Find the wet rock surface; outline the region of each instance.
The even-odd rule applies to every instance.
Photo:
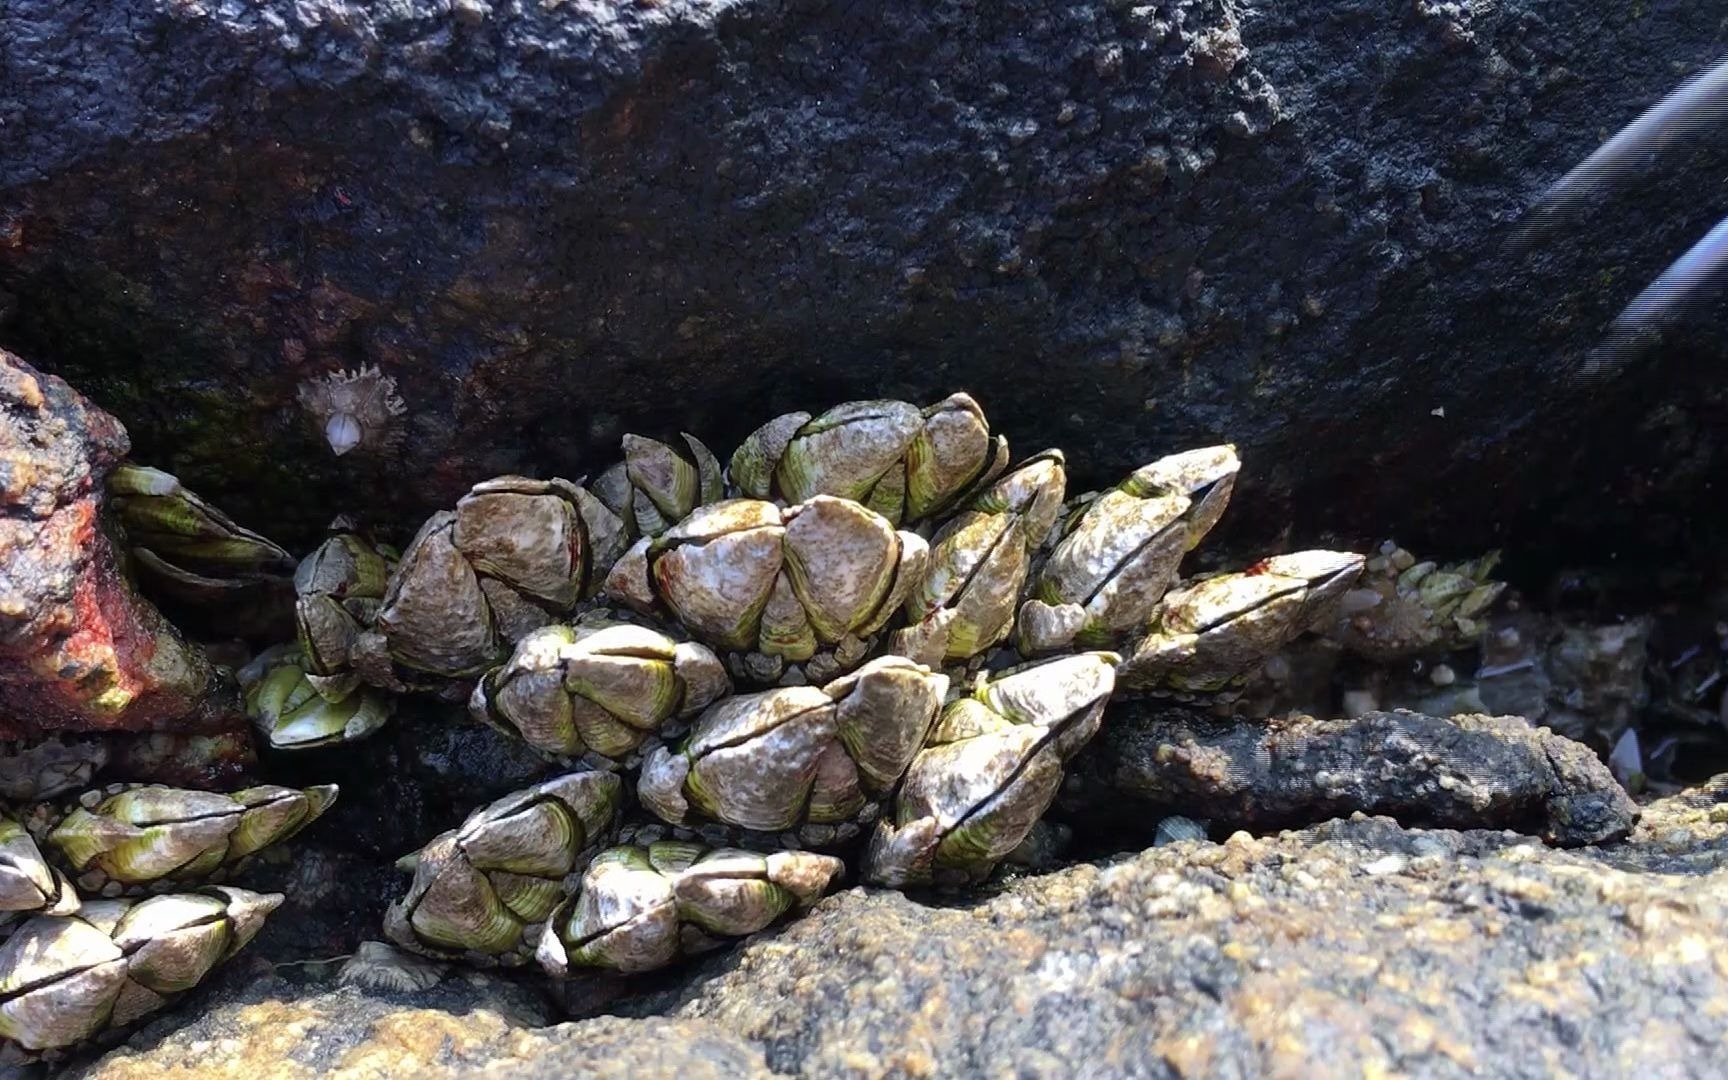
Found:
[[[1359,817],[1257,839],[1241,833],[1222,843],[1185,841],[1108,862],[1010,881],[994,895],[936,908],[897,893],[852,889],[822,902],[807,918],[709,960],[647,995],[610,1003],[614,1016],[542,1027],[545,1005],[513,983],[462,970],[434,989],[407,995],[335,986],[333,974],[306,969],[273,977],[239,964],[194,1008],[169,1015],[75,1076],[248,1075],[249,1066],[349,1077],[396,1075],[565,1075],[584,1070],[689,1070],[688,1075],[1096,1075],[1511,1076],[1544,1074],[1707,1076],[1716,1066],[1728,1001],[1728,950],[1718,930],[1728,913],[1728,786],[1721,781],[1649,805],[1627,841],[1568,852],[1510,832],[1405,829],[1388,819]]]
[[[1637,818],[1636,806],[1611,773],[1588,748],[1512,716],[1461,715],[1444,718],[1404,711],[1368,713],[1355,718],[1326,720],[1301,715],[1258,722],[1216,720],[1187,710],[1130,703],[1122,707],[1077,761],[1063,802],[1081,834],[1121,836],[1138,822],[1148,841],[1159,817],[1173,813],[1209,821],[1222,829],[1290,827],[1360,812],[1390,815],[1405,823],[1473,828],[1501,826],[1536,835],[1561,846],[1600,843],[1627,835]]]
[[[46,375],[12,354],[0,349],[0,573],[0,738],[12,739],[60,731],[217,731],[242,725],[237,692],[223,682],[202,651],[192,645],[127,581],[102,517],[103,478],[129,449],[125,428],[54,375]]]
[[[303,548],[342,505],[408,525],[482,476],[518,469],[574,476],[609,465],[624,421],[652,435],[696,431],[724,452],[765,412],[888,393],[923,402],[970,387],[1022,451],[1064,445],[1085,486],[1107,481],[1159,452],[1228,436],[1268,467],[1245,483],[1232,531],[1259,543],[1291,521],[1373,540],[1395,522],[1406,542],[1462,555],[1514,534],[1538,560],[1544,543],[1674,546],[1709,527],[1686,515],[1720,458],[1708,429],[1728,408],[1704,375],[1722,358],[1721,337],[1697,332],[1607,381],[1572,376],[1610,317],[1711,221],[1694,194],[1724,159],[1714,142],[1547,239],[1527,262],[1500,255],[1505,226],[1552,180],[1720,49],[1719,7],[1710,0],[1605,8],[1588,0],[1387,6],[1373,0],[1251,6],[1192,0],[1139,4],[826,4],[803,0],[607,5],[438,2],[194,5],[158,0],[14,0],[0,17],[1,340],[69,376],[129,424],[141,452],[256,527]],[[366,364],[393,378],[406,410],[342,458],[331,456],[299,388]],[[1620,438],[1576,439],[1586,423]]]

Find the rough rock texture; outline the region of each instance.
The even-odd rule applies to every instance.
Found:
[[[685,1020],[603,1018],[536,1031],[547,1021],[537,995],[497,976],[463,971],[428,991],[405,993],[330,986],[328,980],[309,982],[253,973],[227,978],[195,1021],[170,1021],[135,1038],[139,1050],[123,1049],[68,1073],[89,1080],[143,1080],[169,1074],[182,1077],[268,1077],[286,1080],[392,1080],[403,1077],[489,1076],[551,1079],[574,1076],[616,1078],[679,1076],[707,1080],[768,1076],[760,1049],[707,1022]]]
[[[1652,559],[1709,518],[1682,518],[1719,462],[1721,336],[1701,330],[1608,381],[1574,376],[1608,319],[1715,218],[1696,193],[1720,174],[1728,150],[1707,139],[1519,260],[1500,253],[1506,226],[1550,181],[1723,47],[1717,0],[1464,2],[1345,0],[1249,5],[1213,0],[1096,3],[749,0],[643,2],[10,0],[0,17],[0,340],[44,359],[126,420],[142,453],[259,529],[304,547],[343,504],[408,525],[479,478],[510,469],[578,475],[609,463],[622,424],[659,436],[692,429],[724,451],[770,408],[820,407],[849,395],[976,393],[1023,450],[1063,445],[1083,484],[1109,480],[1158,452],[1223,436],[1241,441],[1250,462],[1232,532],[1396,536],[1438,554],[1471,554],[1502,536],[1536,559],[1547,539],[1579,548],[1641,539]],[[406,405],[399,450],[331,457],[297,399],[300,384],[368,363],[395,377]]]
[[[1256,840],[1240,833],[1221,844],[1187,841],[1118,860],[1010,882],[997,896],[936,908],[896,893],[854,889],[822,902],[807,918],[705,962],[667,988],[623,1005],[641,1018],[584,1020],[530,1032],[511,1025],[531,1009],[497,983],[469,974],[419,995],[397,996],[232,973],[198,1006],[160,1020],[80,1077],[144,1077],[171,1066],[182,1077],[252,1076],[266,1065],[338,1076],[461,1075],[562,1076],[609,1068],[695,1075],[928,1076],[1708,1076],[1719,1070],[1728,1014],[1728,781],[1651,804],[1626,843],[1564,852],[1512,833],[1407,830],[1384,818],[1358,818]]]
[[[239,722],[238,694],[222,681],[202,651],[188,643],[124,578],[102,519],[103,477],[127,450],[127,433],[113,417],[93,407],[59,377],[43,374],[15,356],[0,349],[0,739],[14,739],[54,731],[217,731]]]
[[[1119,836],[1150,831],[1161,815],[1176,814],[1211,821],[1218,827],[1268,829],[1306,824],[1359,811],[1393,816],[1406,823],[1468,828],[1505,827],[1531,833],[1564,847],[1623,838],[1636,821],[1638,809],[1604,764],[1588,748],[1512,716],[1461,715],[1445,718],[1405,711],[1368,713],[1351,719],[1279,718],[1263,722],[1221,721],[1186,710],[1127,703],[1074,763],[1064,800],[1081,834]]]

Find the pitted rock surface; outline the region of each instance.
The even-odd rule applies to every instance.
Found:
[[[626,1015],[535,1028],[537,1009],[515,984],[465,971],[421,995],[389,995],[260,977],[241,966],[77,1076],[118,1080],[172,1067],[188,1078],[258,1074],[266,1065],[349,1078],[394,1075],[551,1076],[592,1069],[689,1069],[689,1075],[904,1076],[1360,1076],[1713,1075],[1728,1023],[1728,779],[1649,804],[1628,840],[1596,849],[1558,850],[1512,832],[1404,829],[1388,819],[1357,817],[1258,839],[1241,833],[1220,844],[1189,840],[1108,862],[1010,881],[994,895],[938,907],[892,892],[852,889],[825,900],[807,917],[680,972],[655,977],[648,994],[614,1001],[595,991],[588,1006]]]
[[[1406,824],[1462,828],[1505,827],[1536,835],[1561,846],[1600,843],[1626,836],[1637,819],[1636,806],[1608,769],[1587,747],[1513,716],[1466,715],[1438,717],[1402,710],[1338,719],[1292,716],[1263,721],[1223,721],[1182,708],[1132,701],[1121,704],[1098,738],[1076,761],[1062,804],[1082,834],[1150,835],[1159,818],[1173,813],[1204,820],[1221,829],[1293,827],[1360,812],[1389,815]]]
[[[1550,182],[1722,49],[1717,0],[1604,6],[1591,0],[1386,4],[1373,0],[1237,5],[1215,0],[1075,4],[666,0],[658,3],[12,0],[0,16],[0,340],[66,375],[129,424],[143,459],[169,469],[252,527],[303,550],[340,506],[408,526],[476,480],[507,471],[590,476],[616,459],[622,427],[671,438],[688,429],[725,454],[767,412],[879,395],[925,402],[970,389],[1023,453],[1063,445],[1083,487],[1107,483],[1160,452],[1234,438],[1257,465],[1218,553],[1258,551],[1287,525],[1375,541],[1389,530],[1424,551],[1472,555],[1508,537],[1652,557],[1709,524],[1684,516],[1719,470],[1722,337],[1710,321],[1607,382],[1574,375],[1612,315],[1715,220],[1696,195],[1722,171],[1724,149],[1709,139],[1551,237],[1526,261],[1501,252],[1508,225]],[[333,457],[296,399],[301,384],[368,364],[395,378],[407,409],[392,449]]]
[[[492,975],[463,970],[426,992],[394,992],[293,983],[270,975],[224,979],[216,1000],[196,1019],[151,1044],[150,1032],[97,1062],[79,1065],[68,1073],[84,1080],[133,1080],[170,1075],[188,1078],[268,1077],[286,1080],[393,1080],[400,1077],[618,1078],[676,1076],[707,1080],[768,1077],[760,1050],[707,1022],[606,1017],[546,1028],[542,1000],[533,992]]]
[[[1421,1076],[1627,1075],[1709,1075],[1728,1029],[1728,950],[1717,928],[1728,909],[1728,877],[1684,871],[1676,856],[1651,854],[1646,872],[1626,872],[1593,854],[1561,852],[1509,833],[1403,830],[1383,819],[1359,819],[1259,840],[1240,835],[1223,844],[1179,843],[1103,867],[1088,866],[1021,881],[970,909],[932,910],[895,895],[849,891],[770,941],[752,945],[721,976],[684,994],[673,1015],[709,1019],[767,1047],[770,1066],[800,1075]],[[1649,828],[1687,831],[1692,849],[1722,850],[1722,830],[1661,807],[1629,846],[1662,844]]]

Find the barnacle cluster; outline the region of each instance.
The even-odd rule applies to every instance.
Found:
[[[410,691],[466,697],[473,719],[518,738],[567,772],[487,805],[404,861],[413,880],[386,917],[385,936],[410,951],[480,964],[642,970],[759,928],[814,901],[850,865],[862,881],[898,887],[959,887],[982,880],[1025,839],[1054,799],[1066,764],[1097,730],[1113,691],[1227,698],[1260,663],[1299,635],[1333,625],[1366,560],[1350,553],[1317,551],[1278,556],[1241,572],[1182,582],[1179,565],[1224,512],[1240,462],[1229,445],[1178,453],[1140,467],[1111,489],[1069,499],[1063,453],[1046,449],[1016,463],[974,399],[962,393],[930,406],[867,400],[775,418],[750,435],[725,464],[693,435],[677,446],[634,435],[623,438],[622,461],[588,485],[558,479],[492,478],[429,519],[399,558],[344,523],[299,568],[298,642],[269,652],[245,674],[254,721],[277,749],[363,738],[385,720],[390,696]]]
[[[265,784],[226,794],[133,783],[92,790],[63,803],[40,802],[0,817],[0,932],[7,935],[0,947],[0,1064],[31,1060],[125,1027],[161,1008],[247,944],[284,897],[211,883],[237,872],[262,849],[287,839],[322,814],[337,797],[333,785],[298,790]]]
[[[551,779],[493,801],[401,861],[412,878],[385,916],[385,937],[423,956],[489,966],[539,965],[556,978],[587,969],[641,972],[750,933],[813,903],[850,868],[862,882],[900,888],[961,888],[984,880],[1030,836],[1118,691],[1220,702],[1239,692],[1265,660],[1308,632],[1352,632],[1345,600],[1456,628],[1483,598],[1400,577],[1368,602],[1361,555],[1319,550],[1275,556],[1241,571],[1182,580],[1181,564],[1224,512],[1240,464],[1230,445],[1178,453],[1138,468],[1109,490],[1069,498],[1063,454],[1047,449],[1016,462],[973,398],[961,393],[930,406],[866,400],[769,420],[724,464],[692,435],[679,446],[626,435],[621,463],[592,482],[494,477],[431,517],[399,554],[344,517],[294,574],[296,639],[265,651],[241,672],[250,718],[273,749],[288,751],[363,740],[389,721],[397,695],[419,693],[466,704],[473,719],[521,740],[557,768]],[[116,897],[211,880],[318,816],[335,790],[257,787],[226,795],[149,788],[91,792],[69,805],[26,813],[12,838],[25,855],[0,898],[64,923],[74,892]],[[212,959],[238,948],[270,902],[228,891],[183,901],[245,907]],[[107,912],[77,933],[129,956]],[[13,1027],[0,1034],[38,1050],[62,1034],[25,1039]]]

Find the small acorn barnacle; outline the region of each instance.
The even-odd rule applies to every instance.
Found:
[[[298,400],[315,422],[336,455],[341,456],[357,448],[376,450],[390,446],[401,437],[396,420],[406,412],[406,405],[397,393],[395,379],[382,373],[377,366],[364,366],[356,371],[338,370],[304,382],[299,387]]]

